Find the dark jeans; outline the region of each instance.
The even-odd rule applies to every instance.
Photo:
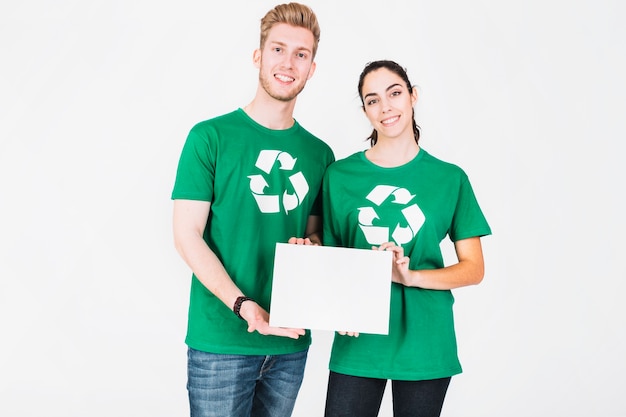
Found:
[[[387,380],[370,378],[357,377],[340,374],[330,371],[326,401],[325,417],[377,417],[380,408]],[[418,381],[392,381],[392,393],[394,417],[439,417],[451,377],[438,379]]]

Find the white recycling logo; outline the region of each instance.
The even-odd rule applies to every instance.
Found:
[[[374,207],[360,207],[358,217],[359,226],[363,232],[368,243],[374,245],[379,245],[392,239],[397,245],[401,245],[410,242],[422,226],[425,220],[425,216],[417,204],[408,205],[415,196],[411,194],[408,190],[398,187],[386,185],[378,185],[365,197],[377,206],[379,206],[392,195],[393,197],[391,203],[403,206],[406,206],[400,210],[406,220],[407,226],[401,226],[400,223],[396,224],[394,229],[390,237],[390,227],[382,226],[374,226],[374,219],[380,219]]]
[[[290,194],[286,190],[280,195],[265,194],[265,189],[269,186],[263,174],[249,175],[251,192],[259,208],[262,213],[278,213],[281,209],[281,202],[286,213],[298,207],[303,201],[309,190],[309,186],[302,172],[297,172],[289,176],[289,180],[293,188],[294,193]],[[277,161],[280,170],[289,171],[293,171],[298,158],[293,158],[289,153],[277,150],[262,150],[257,159],[255,166],[267,174],[271,172]]]

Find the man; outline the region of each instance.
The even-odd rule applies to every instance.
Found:
[[[325,169],[335,159],[330,147],[307,131],[292,118],[296,99],[316,69],[315,58],[320,31],[316,16],[309,7],[296,3],[277,5],[261,19],[260,47],[253,54],[254,65],[260,70],[256,95],[249,104],[232,112],[199,123],[191,129],[181,154],[172,196],[174,203],[174,240],[178,252],[193,271],[186,341],[188,348],[188,391],[192,416],[291,416],[303,376],[306,358],[311,339],[309,330],[270,327],[269,312],[275,244],[281,242],[304,244],[318,243],[321,224],[318,194]]]

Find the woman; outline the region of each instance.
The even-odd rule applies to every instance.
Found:
[[[451,377],[461,372],[457,352],[452,309],[454,299],[450,290],[480,283],[485,273],[480,238],[492,232],[478,204],[467,176],[461,168],[433,157],[419,146],[420,131],[414,119],[414,106],[418,98],[404,68],[392,61],[376,61],[367,64],[360,76],[358,90],[365,114],[374,128],[370,138],[371,148],[331,164],[324,177],[324,245],[394,251],[389,334],[385,335],[361,334],[346,332],[336,332],[331,355],[325,416],[377,416],[387,381],[392,380],[394,416],[439,416]],[[453,241],[458,261],[445,268],[439,243],[447,236]]]

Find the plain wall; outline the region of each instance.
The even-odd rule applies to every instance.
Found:
[[[355,84],[366,61],[391,58],[406,67],[421,96],[416,108],[423,149],[466,170],[494,233],[483,240],[487,275],[479,286],[454,290],[457,336],[464,373],[453,378],[442,416],[484,417],[577,416],[611,417],[626,416],[622,379],[626,370],[626,309],[622,301],[624,289],[624,142],[626,6],[618,0],[437,1],[310,1],[323,28],[316,73],[298,99],[295,116],[301,124],[329,143],[339,159],[365,147],[370,127],[360,109]],[[258,42],[258,22],[275,1],[49,1],[37,0],[0,4],[0,414],[4,416],[187,416],[185,331],[190,272],[173,248],[170,196],[180,149],[192,124],[246,105],[255,93],[257,78],[251,55]],[[315,331],[304,381],[294,417],[322,416],[332,332]],[[380,416],[391,416],[390,399],[387,395]]]

